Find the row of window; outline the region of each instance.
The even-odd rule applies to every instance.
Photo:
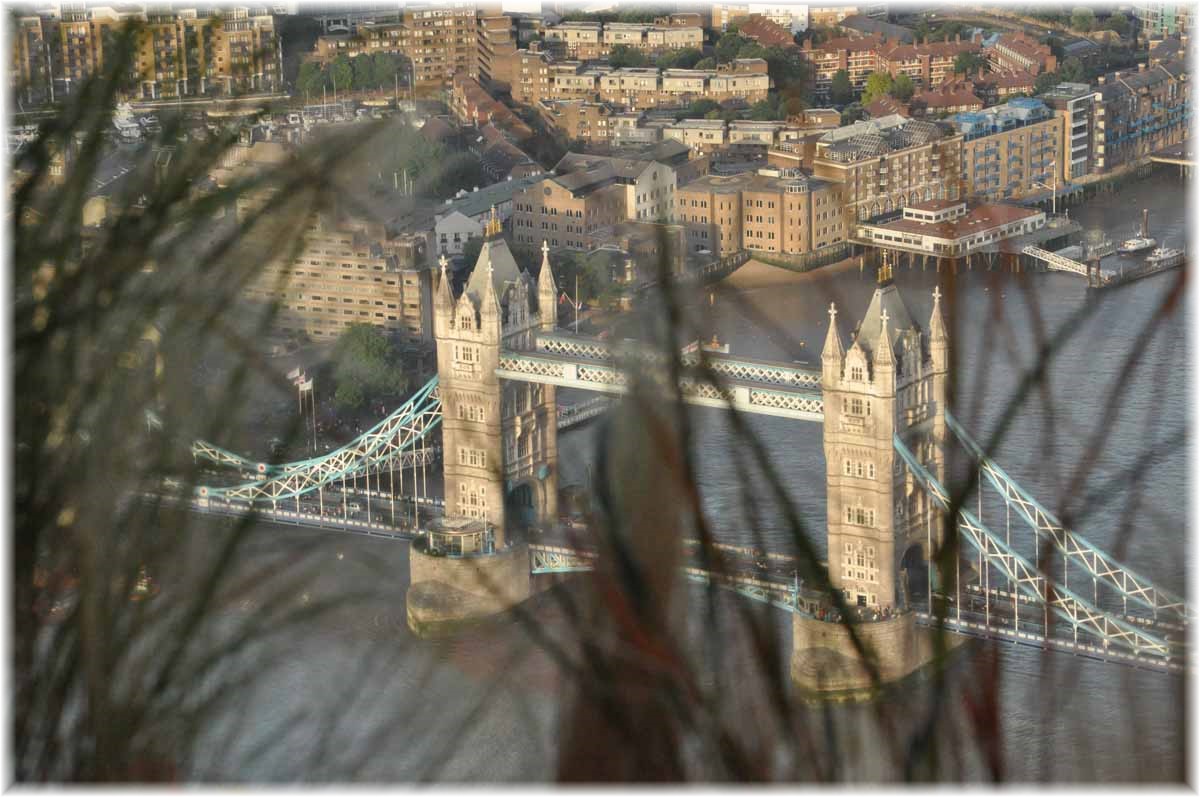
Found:
[[[460,465],[482,468],[486,468],[487,464],[486,451],[479,449],[464,447],[459,447],[458,452],[458,459]]]
[[[844,462],[843,475],[858,478],[875,479],[876,471],[874,462],[866,462],[845,458]]]

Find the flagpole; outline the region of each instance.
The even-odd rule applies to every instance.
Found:
[[[579,316],[578,318],[580,304],[579,303],[579,288],[578,273],[575,274],[575,317],[574,330],[577,335],[578,333],[578,328]]]

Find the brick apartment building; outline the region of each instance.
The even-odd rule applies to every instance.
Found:
[[[802,254],[845,240],[846,228],[840,210],[840,186],[794,169],[766,168],[729,176],[706,175],[677,188],[674,221],[685,228],[689,252],[709,251],[721,256],[745,249],[784,254]]]

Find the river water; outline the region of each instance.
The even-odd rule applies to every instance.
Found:
[[[223,780],[546,780],[554,777],[560,678],[550,660],[523,640],[514,620],[447,640],[417,640],[405,627],[406,544],[269,527],[255,537],[244,561],[261,567],[293,557],[301,547],[319,569],[300,600],[314,600],[371,585],[372,599],[280,635],[259,683],[231,716],[208,731],[194,777]],[[1015,422],[994,456],[1011,475],[1077,530],[1165,588],[1186,590],[1188,356],[1186,309],[1160,310],[1175,277],[1157,276],[1106,294],[1089,294],[1081,278],[1059,274],[1016,275],[976,271],[957,275],[954,337],[959,359],[958,418],[983,442],[994,429],[1043,341],[1057,339],[1081,307],[1091,310],[1069,333],[1052,362],[1048,383],[1015,407]],[[1184,764],[1182,679],[1113,664],[1001,646],[998,682],[999,738],[1005,777],[1011,780],[1117,781],[1178,779]],[[746,290],[705,310],[712,328],[739,356],[818,362],[831,300],[837,302],[843,337],[863,314],[875,285],[872,276],[846,270],[812,274],[786,284]],[[761,505],[754,526],[740,520],[746,496],[732,460],[745,445],[721,411],[697,410],[696,459],[703,503],[723,541],[790,549],[790,534],[779,507],[760,490]],[[754,415],[748,425],[762,440],[815,545],[824,551],[825,492],[820,425]],[[1130,234],[1144,206],[1150,209],[1152,235],[1171,245],[1185,243],[1185,189],[1177,178],[1158,175],[1069,211],[1087,227],[1102,226],[1116,241]],[[846,706],[836,710],[836,733],[862,742],[847,753],[847,776],[864,782],[899,777],[881,754],[871,707]],[[594,424],[560,437],[561,483],[586,484],[603,424]],[[936,273],[901,271],[895,279],[915,320],[927,324]],[[975,780],[987,776],[982,761],[968,756],[960,776]],[[540,604],[534,618],[548,627],[567,623],[553,609]],[[985,520],[1003,528],[1005,510],[990,499],[984,505]],[[256,610],[251,600],[224,607],[231,618]],[[971,653],[959,665],[968,680],[980,654]],[[339,711],[344,715],[327,738],[323,719]],[[952,721],[945,738],[970,731]],[[1120,382],[1128,361],[1133,363],[1128,383]],[[1150,318],[1162,323],[1143,336]]]

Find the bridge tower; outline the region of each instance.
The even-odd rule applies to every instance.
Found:
[[[915,324],[892,279],[891,264],[886,262],[880,268],[879,283],[849,348],[845,349],[836,321],[836,306],[830,306],[830,325],[822,354],[822,391],[824,402],[824,444],[827,474],[827,525],[829,576],[849,604],[880,611],[904,609],[918,589],[922,598],[927,588],[925,578],[917,579],[937,546],[941,528],[925,495],[898,464],[892,438],[898,434],[939,478],[944,478],[944,420],[947,362],[947,341],[937,291],[927,334]],[[903,572],[911,577],[906,584],[900,577]]]
[[[503,382],[496,376],[501,350],[532,350],[536,329],[554,329],[556,290],[547,250],[544,246],[541,274],[536,286],[531,276],[519,268],[503,236],[493,208],[480,254],[461,294],[454,299],[444,261],[434,306],[439,383],[443,408],[443,450],[446,514],[484,520],[495,529],[497,547],[504,547],[512,529],[557,519],[557,435],[555,387],[535,384]]]
[[[410,552],[410,587],[406,596],[409,625],[420,634],[455,627],[460,623],[500,612],[527,598],[530,591],[528,553],[521,531],[533,524],[551,523],[557,519],[557,420],[554,386],[503,381],[496,375],[502,351],[534,349],[536,331],[554,329],[556,291],[546,246],[538,283],[518,266],[501,233],[501,225],[493,207],[480,254],[459,297],[454,297],[444,256],[434,302],[434,321],[442,415],[445,518],[431,525],[426,541],[415,543]]]

